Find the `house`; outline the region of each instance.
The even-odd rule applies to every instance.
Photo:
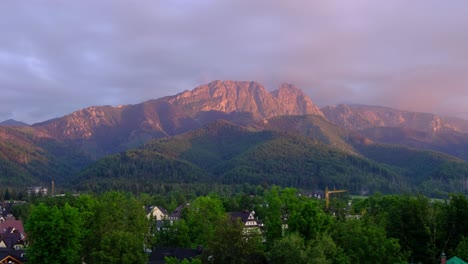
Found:
[[[14,203],[10,202],[4,202],[0,204],[1,215],[0,216],[0,221],[4,221],[7,217],[12,216],[13,216],[12,212],[12,208]]]
[[[243,229],[244,234],[248,235],[249,234],[260,234],[261,232],[260,227],[261,227],[258,221],[255,216],[255,211],[249,212],[251,211],[245,210],[244,211],[236,212],[229,212],[229,214],[233,220],[235,220],[240,219],[240,220],[244,225],[244,231]]]
[[[151,206],[147,208],[147,218],[150,219],[154,220],[156,221],[156,225],[157,231],[159,231],[163,228],[164,224],[164,221],[167,221],[169,217],[169,215],[168,213],[163,207],[159,206]]]
[[[0,235],[2,235],[7,233],[11,233],[18,232],[20,235],[21,239],[24,239],[26,236],[24,229],[23,224],[21,220],[17,220],[13,217],[6,217],[5,221],[1,221],[0,224]]]
[[[23,250],[2,249],[0,249],[0,250],[0,264],[22,264],[26,262],[25,257],[25,251]]]
[[[6,248],[10,249],[21,250],[25,248],[24,236],[17,231],[19,230],[10,231],[13,229],[11,228],[8,229],[7,232],[0,234],[0,248]]]
[[[48,192],[48,189],[46,187],[40,186],[35,186],[31,187],[28,187],[26,191],[28,195],[38,195],[47,196]]]
[[[159,220],[163,220],[167,219],[169,215],[168,213],[163,207],[159,206],[151,206],[147,208],[147,218],[150,219]]]
[[[188,202],[187,204],[181,205],[176,208],[169,216],[169,219],[171,224],[175,221],[176,221],[180,220],[184,208],[190,205]]]

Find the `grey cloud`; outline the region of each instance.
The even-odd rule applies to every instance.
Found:
[[[308,93],[316,103],[322,106],[344,102],[353,103],[380,104],[412,110],[452,114],[468,117],[462,98],[468,98],[466,70],[468,61],[468,21],[464,13],[468,6],[467,1],[384,1],[358,0],[350,2],[336,1],[246,1],[185,0],[165,1],[72,1],[66,2],[49,0],[45,2],[27,2],[13,1],[3,4],[0,10],[2,39],[0,43],[0,112],[26,122],[36,122],[66,114],[83,107],[94,105],[135,103],[177,93],[215,79],[258,80],[273,90],[282,82],[294,83]]]

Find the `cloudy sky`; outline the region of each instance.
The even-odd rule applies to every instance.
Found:
[[[0,121],[11,118],[31,123],[61,116],[87,106],[132,104],[188,90],[212,80],[254,80],[263,83],[268,90],[274,90],[283,82],[292,83],[302,89],[320,106],[342,103],[357,103],[389,106],[395,108],[458,116],[468,119],[468,3],[464,0],[391,0],[328,0],[324,1],[296,0],[150,0],[146,1],[94,0],[67,1],[57,0],[29,1],[5,0],[0,7]]]

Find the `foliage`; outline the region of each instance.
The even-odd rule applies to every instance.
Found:
[[[181,218],[181,220],[170,223],[170,220],[165,221],[161,231],[156,233],[156,240],[155,244],[165,247],[175,247],[188,248],[192,245],[189,234],[190,230],[189,226],[187,225],[185,220]]]
[[[427,198],[420,195],[413,196],[407,195],[378,196],[369,198],[370,205],[367,210],[367,214],[370,219],[372,216],[380,222],[380,226],[384,227],[389,237],[398,239],[402,250],[411,254],[411,258],[415,261],[420,261],[425,263],[429,263],[435,261],[441,253],[441,248],[446,238],[445,230],[448,229],[441,223],[439,218],[443,216],[439,203],[433,203]]]
[[[269,252],[269,258],[271,263],[286,264],[317,263],[322,264],[341,263],[343,264],[350,263],[348,258],[340,247],[336,245],[332,238],[328,235],[322,234],[314,240],[306,240],[297,233],[289,233],[289,234],[280,239],[275,241],[273,246]]]
[[[183,218],[186,222],[188,227],[190,228],[189,233],[190,241],[192,242],[192,246],[205,245],[213,238],[217,224],[225,217],[225,211],[221,201],[218,197],[204,196],[206,197],[198,197],[193,203],[186,207],[183,213]]]
[[[350,263],[401,263],[407,258],[401,251],[400,246],[397,239],[387,237],[385,229],[370,222],[366,222],[361,220],[350,219],[342,222],[337,222],[334,227],[332,237],[337,245],[344,249],[344,252],[349,259]]]
[[[299,234],[295,233],[291,233],[284,237],[279,239],[275,240],[273,245],[270,250],[269,259],[272,264],[307,264],[309,257],[309,249],[306,245],[305,241]]]
[[[208,242],[208,246],[204,253],[204,258],[208,263],[245,264],[265,263],[265,258],[262,242],[262,238],[260,234],[252,233],[246,234],[244,231],[244,224],[238,219],[234,220],[229,216],[225,216],[216,226],[214,235]]]
[[[398,193],[416,190],[435,196],[444,197],[450,190],[466,191],[461,183],[465,181],[468,173],[468,163],[450,156],[427,151],[418,151],[406,148],[386,145],[356,145],[362,156],[341,139],[338,147],[330,144],[329,140],[340,140],[339,133],[329,138],[320,133],[299,131],[287,133],[277,129],[258,131],[251,130],[223,121],[219,121],[208,125],[204,128],[171,138],[155,140],[140,148],[105,157],[83,171],[73,182],[83,190],[101,191],[118,189],[136,193],[145,192],[156,193],[158,184],[206,184],[210,183],[231,185],[248,183],[254,185],[270,186],[274,185],[299,187],[313,190],[318,188],[323,189],[327,186],[337,186],[356,194],[364,194],[376,192],[389,193]],[[283,123],[280,118],[274,122]]]
[[[331,225],[332,221],[331,217],[325,214],[325,212],[319,207],[317,202],[312,200],[301,203],[301,208],[297,211],[293,211],[288,222],[289,230],[292,232],[297,232],[303,237],[307,240],[317,239],[318,235],[327,232]]]
[[[128,195],[116,192],[109,192],[100,197],[99,202],[96,207],[96,211],[91,226],[92,232],[87,241],[90,245],[91,250],[88,257],[92,263],[146,263],[146,256],[143,249],[145,239],[145,235],[148,230],[148,223],[142,205],[134,198]]]
[[[38,136],[38,133],[29,127],[0,127],[0,185],[18,188],[47,183],[54,179],[58,182],[63,183],[65,177],[73,175],[91,163],[91,159],[86,155],[70,144],[51,139]]]
[[[52,207],[47,207],[44,203],[37,206],[33,207],[25,227],[28,234],[28,239],[30,244],[27,249],[28,260],[32,263],[81,263],[80,255],[82,234],[80,228],[82,221],[78,210],[67,204],[60,208],[56,206]]]
[[[463,237],[455,249],[453,255],[454,255],[464,260],[468,260],[468,238],[464,237]]]
[[[265,233],[268,246],[274,241],[281,238],[283,234],[283,214],[282,210],[283,206],[283,203],[280,197],[280,187],[273,186],[269,191],[265,193],[265,207],[260,209],[260,213],[263,213],[266,228],[265,229]]]
[[[199,259],[193,259],[189,260],[185,259],[181,261],[174,257],[165,257],[164,260],[166,264],[202,264],[202,261]]]
[[[442,251],[451,256],[466,257],[468,232],[465,223],[468,216],[468,198],[454,193],[448,201],[436,201],[420,195],[374,195],[354,203],[351,209],[344,208],[343,217],[333,216],[334,211],[324,210],[324,204],[293,189],[274,186],[268,190],[245,184],[231,189],[219,189],[221,196],[213,194],[202,196],[195,194],[181,195],[180,189],[155,196],[140,195],[141,202],[130,194],[111,192],[98,196],[89,195],[54,197],[38,197],[32,200],[33,206],[21,205],[26,221],[26,229],[30,239],[29,256],[34,263],[139,263],[146,263],[145,247],[159,246],[170,247],[195,248],[201,245],[204,249],[202,257],[205,262],[209,259],[223,263],[263,263],[267,257],[271,263],[396,263],[409,262],[436,263]],[[182,202],[186,204],[181,220],[172,222],[168,220],[161,231],[151,228],[144,214],[142,201],[148,204],[163,202],[167,204]],[[225,205],[232,209],[252,208],[265,225],[262,236],[244,232],[242,223],[231,219],[225,211]],[[196,260],[183,260],[181,263],[200,263]]]
[[[31,212],[27,217],[25,225],[30,245],[27,249],[28,260],[34,263],[82,263],[83,259],[86,263],[146,263],[146,255],[143,248],[146,235],[148,231],[148,225],[142,205],[133,197],[122,193],[112,192],[105,194],[98,198],[87,195],[46,198],[40,199],[42,202],[32,207]]]
[[[374,161],[391,166],[391,169],[401,175],[407,180],[400,183],[406,185],[407,189],[415,189],[429,196],[438,197],[446,197],[449,192],[467,192],[465,184],[468,173],[468,163],[455,157],[440,153],[431,151],[416,150],[400,146],[396,146],[380,144],[373,145],[363,145],[358,148],[363,155]]]

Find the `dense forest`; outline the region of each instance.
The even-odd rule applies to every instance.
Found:
[[[151,141],[139,148],[104,157],[85,169],[72,180],[72,186],[79,191],[96,191],[117,190],[152,193],[156,191],[161,184],[170,185],[188,184],[193,185],[208,184],[229,185],[248,184],[268,186],[276,185],[297,187],[310,190],[323,189],[327,186],[334,186],[347,189],[351,194],[366,195],[378,192],[387,194],[417,192],[433,197],[446,198],[450,192],[467,192],[468,163],[451,156],[439,153],[383,144],[359,144],[347,145],[340,141],[337,146],[329,144],[308,135],[319,128],[313,126],[302,133],[288,132],[277,130],[253,130],[225,121],[217,121],[197,130],[178,136]],[[275,118],[271,125],[287,126],[289,119]]]
[[[129,263],[146,263],[150,249],[157,247],[204,248],[197,258],[182,263],[394,263],[439,263],[441,254],[468,259],[468,229],[465,224],[468,214],[468,200],[464,195],[452,194],[448,200],[432,200],[422,195],[387,195],[375,194],[366,198],[352,198],[345,194],[335,196],[330,203],[330,207],[326,208],[323,200],[313,198],[298,189],[274,187],[265,189],[259,186],[246,186],[235,193],[213,192],[205,195],[187,194],[175,190],[159,195],[142,194],[138,196],[117,192],[109,192],[99,195],[67,195],[59,197],[32,197],[30,202],[13,208],[15,215],[24,220],[29,240],[27,256],[32,263]],[[178,221],[163,221],[163,228],[157,228],[156,221],[146,218],[144,209],[151,205],[158,205],[172,212],[178,205],[185,205]],[[229,217],[227,212],[253,210],[264,225],[260,232],[246,235],[242,223]],[[175,259],[167,259],[167,263],[180,263]]]
[[[223,120],[211,122],[198,129],[174,136],[150,140],[139,147],[103,156],[92,151],[92,145],[76,142],[55,140],[34,134],[32,128],[0,128],[0,153],[0,183],[3,189],[9,188],[11,192],[24,193],[27,187],[36,186],[50,187],[51,180],[55,182],[56,192],[102,192],[116,190],[134,193],[155,193],[174,188],[204,189],[222,185],[229,189],[244,184],[261,185],[265,187],[275,185],[296,187],[312,191],[330,186],[345,189],[355,195],[368,195],[378,192],[386,194],[419,193],[432,197],[445,198],[452,192],[468,193],[468,162],[442,153],[399,146],[375,143],[357,134],[338,128],[321,117],[306,115],[302,116],[280,116],[269,119],[266,123],[244,126]]]

